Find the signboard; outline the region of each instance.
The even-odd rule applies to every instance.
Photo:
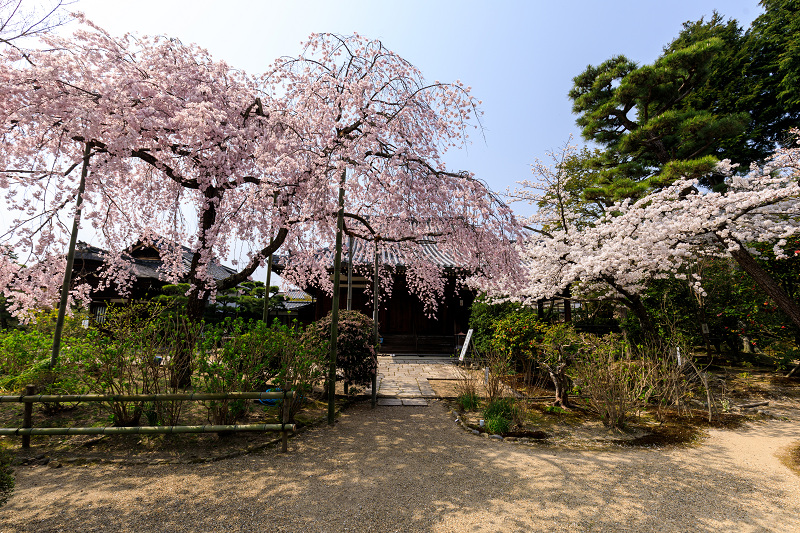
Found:
[[[473,329],[469,329],[467,334],[459,357],[459,361],[463,361],[468,349],[468,348],[471,338],[473,331]]]

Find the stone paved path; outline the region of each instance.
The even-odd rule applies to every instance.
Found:
[[[386,355],[378,357],[378,405],[389,405],[424,406],[428,405],[428,400],[436,396],[427,379],[458,379],[458,373],[451,358],[422,358],[414,356],[398,356]]]

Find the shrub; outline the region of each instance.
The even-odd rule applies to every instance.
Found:
[[[484,418],[487,418],[495,416],[500,416],[505,418],[512,419],[514,414],[514,402],[509,398],[502,398],[490,402],[484,409],[483,412]]]
[[[547,324],[538,321],[536,309],[528,308],[518,308],[494,321],[492,328],[492,338],[491,345],[493,350],[507,353],[524,373],[526,383],[532,384],[533,378],[534,364],[539,354],[539,346],[548,328]]]
[[[506,302],[498,304],[490,303],[490,300],[484,295],[480,295],[473,303],[470,310],[469,328],[473,329],[473,333],[472,342],[477,351],[482,354],[487,352],[493,348],[492,340],[494,335],[494,324],[508,315],[518,311],[521,307],[519,303]]]
[[[88,332],[75,324],[78,319],[72,318],[66,321],[65,334],[62,340],[62,356],[56,368],[50,368],[50,359],[52,347],[52,334],[42,325],[50,320],[50,313],[42,313],[38,315],[38,326],[0,332],[0,390],[20,392],[29,384],[35,385],[37,393],[46,394],[71,394],[83,392],[84,388],[72,362],[83,357],[90,342]],[[59,403],[41,404],[46,412],[52,412],[61,408]]]
[[[485,387],[489,401],[493,401],[502,395],[503,387],[503,378],[511,372],[510,357],[508,353],[496,350],[491,350],[480,357],[479,364],[484,368],[488,368],[488,381],[485,382]]]
[[[582,347],[573,365],[572,375],[576,384],[587,398],[588,405],[600,416],[604,424],[612,428],[623,428],[630,413],[635,409],[642,406],[646,396],[650,380],[651,367],[645,361],[632,359],[630,352],[618,334],[610,334],[602,337],[587,335],[582,336]]]
[[[377,354],[374,342],[373,320],[357,311],[339,310],[337,349],[337,368],[342,372],[345,382],[349,384],[356,384],[369,385],[377,371]],[[308,334],[316,338],[309,338],[310,342],[324,343],[330,341],[331,313],[308,328]]]
[[[205,326],[203,340],[199,343],[195,360],[198,372],[195,376],[196,387],[204,391],[218,393],[242,391],[263,391],[271,380],[278,374],[281,352],[285,345],[286,337],[281,329],[269,328],[264,322],[249,322],[239,318],[235,319],[227,318],[221,324]],[[215,400],[204,402],[208,410],[209,421],[213,424],[233,424],[246,413],[247,405],[246,400]]]
[[[478,407],[480,400],[479,396],[474,392],[472,393],[462,393],[457,396],[456,401],[460,408],[465,411],[470,411],[475,409]]]
[[[179,391],[173,384],[174,369],[171,363],[176,349],[183,342],[184,336],[197,336],[196,328],[182,316],[172,312],[168,307],[150,302],[108,308],[102,329],[89,329],[89,346],[83,355],[71,361],[75,366],[83,369],[82,377],[86,386],[92,391],[103,394],[149,394]],[[114,402],[103,403],[110,409],[114,426],[134,426],[139,424],[145,407],[142,401]],[[182,404],[178,402],[155,402],[151,408],[148,416],[149,420],[172,425],[176,423]]]
[[[494,434],[502,434],[507,433],[510,429],[512,422],[515,418],[515,408],[513,400],[509,398],[502,398],[490,402],[483,410],[483,414],[487,431]]]
[[[280,360],[280,368],[274,380],[282,390],[295,392],[289,411],[289,418],[292,423],[295,415],[302,405],[303,398],[309,395],[313,388],[314,384],[324,379],[326,358],[328,354],[328,347],[327,343],[316,342],[316,339],[305,334],[303,330],[295,321],[291,327],[274,325],[273,328],[280,328],[283,333],[284,340]]]
[[[488,432],[492,434],[505,434],[510,430],[511,424],[510,420],[501,416],[494,416],[490,417],[485,417],[485,426]]]

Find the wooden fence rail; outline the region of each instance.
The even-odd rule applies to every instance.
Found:
[[[296,425],[287,423],[290,410],[286,401],[281,402],[282,424],[256,424],[168,426],[108,427],[36,428],[32,428],[32,403],[63,402],[102,402],[141,401],[145,402],[170,401],[200,401],[204,400],[261,399],[286,400],[294,397],[294,391],[264,392],[194,393],[158,394],[119,394],[37,395],[33,386],[29,385],[23,395],[12,395],[0,396],[0,402],[13,402],[24,403],[23,428],[0,428],[0,435],[21,436],[23,449],[30,447],[30,435],[106,435],[129,434],[163,434],[253,431],[275,431],[281,433],[281,451],[285,453],[288,447],[288,432],[296,431]]]

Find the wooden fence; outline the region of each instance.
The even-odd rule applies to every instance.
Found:
[[[281,433],[281,452],[287,452],[288,442],[288,433],[296,431],[296,425],[288,423],[290,409],[285,400],[293,398],[294,391],[265,392],[193,393],[155,394],[122,394],[36,395],[34,386],[28,385],[23,395],[0,396],[0,402],[17,402],[24,403],[23,428],[0,428],[0,435],[21,436],[23,449],[30,447],[30,435],[108,435],[131,434],[202,433],[248,431],[275,431]],[[251,424],[176,426],[101,427],[39,428],[32,428],[32,403],[63,402],[91,402],[140,401],[145,402],[176,401],[230,400],[234,399],[262,399],[284,400],[281,404],[281,424]]]

